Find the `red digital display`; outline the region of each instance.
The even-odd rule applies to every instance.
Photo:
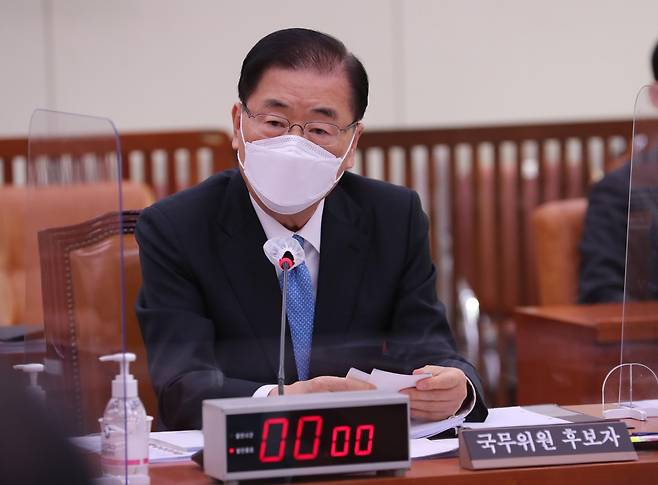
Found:
[[[235,450],[227,456],[229,471],[335,465],[387,461],[406,460],[408,449],[408,419],[406,413],[406,405],[381,405],[346,408],[333,408],[317,410],[258,413],[227,416],[228,437],[227,447]]]
[[[347,456],[349,452],[350,443],[351,427],[342,425],[334,427],[332,433],[332,443],[330,451],[330,455],[333,457],[342,457]]]
[[[318,454],[320,436],[322,429],[322,416],[304,416],[297,421],[297,429],[295,443],[294,445],[293,458],[297,460],[311,460],[316,458]],[[302,442],[301,439],[305,423],[311,423],[307,427],[312,425],[313,435],[312,448],[310,452],[303,453],[300,451]]]
[[[259,456],[261,462],[265,463],[274,462],[278,462],[282,460],[284,456],[286,439],[288,434],[289,420],[286,418],[271,418],[266,421],[263,430]],[[276,436],[279,438],[274,440],[276,444],[276,453],[267,450],[267,443],[271,441],[271,436]]]
[[[332,432],[332,443],[329,455],[336,458],[348,456],[351,452],[356,456],[369,456],[372,452],[372,445],[376,427],[372,424],[363,424],[356,426],[354,442],[350,440],[352,427],[344,425],[334,426]],[[301,416],[295,423],[296,429],[294,445],[292,456],[294,460],[313,460],[317,458],[320,444],[320,440],[323,424],[323,418],[318,415]],[[259,451],[259,460],[264,463],[278,462],[283,460],[290,421],[286,418],[270,418],[265,421]],[[311,449],[305,452],[301,452],[302,444],[302,438],[305,428],[310,428],[313,433]],[[272,441],[276,443],[273,451],[271,445]]]

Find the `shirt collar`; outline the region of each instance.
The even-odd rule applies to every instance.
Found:
[[[324,204],[324,199],[321,200],[312,216],[306,224],[298,232],[292,232],[277,221],[262,209],[250,194],[250,199],[265,233],[268,239],[283,237],[290,237],[295,234],[299,235],[312,246],[320,254],[321,227]]]

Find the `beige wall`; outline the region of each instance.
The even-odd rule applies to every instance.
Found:
[[[636,90],[651,79],[649,55],[658,37],[658,3],[654,0],[615,1],[585,0],[334,0],[330,2],[181,0],[0,0],[0,136],[25,134],[32,108],[45,107],[112,117],[120,130],[230,126],[228,112],[237,95],[235,86],[242,58],[253,44],[266,33],[282,27],[303,26],[330,32],[345,42],[364,62],[371,78],[371,104],[365,119],[370,127],[448,125],[631,116]]]

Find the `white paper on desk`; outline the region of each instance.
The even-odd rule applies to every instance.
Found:
[[[191,431],[169,432],[154,432],[150,433],[149,449],[149,463],[166,463],[182,461],[188,461],[195,452],[203,447],[203,435],[201,431],[195,430]],[[71,442],[76,446],[92,453],[100,454],[101,448],[100,434],[93,434],[84,436],[71,438]]]
[[[186,452],[194,452],[203,448],[203,434],[201,430],[187,430],[183,431],[175,431],[151,432],[149,437],[151,444],[160,445],[164,448],[170,447],[175,450]]]
[[[521,426],[544,425],[569,423],[562,419],[544,415],[530,411],[518,406],[511,407],[495,408],[490,409],[487,419],[481,423],[474,423],[468,422],[463,424],[464,428],[476,429],[494,427],[508,427]]]
[[[100,434],[92,434],[84,436],[70,438],[70,441],[77,447],[89,452],[93,453],[100,454],[101,448]]]
[[[411,458],[420,458],[430,456],[440,455],[453,452],[459,448],[458,439],[454,438],[435,440],[430,440],[427,438],[422,438],[418,439],[410,439],[410,454]]]
[[[409,433],[410,438],[415,439],[430,437],[449,429],[461,426],[463,424],[465,417],[463,416],[453,416],[443,420],[437,421],[419,421],[411,419]]]
[[[150,445],[149,448],[149,462],[154,464],[159,463],[169,463],[185,461],[189,461],[194,453],[192,451],[183,453],[179,452],[174,452],[170,450]]]

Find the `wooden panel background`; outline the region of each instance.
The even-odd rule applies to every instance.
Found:
[[[199,131],[178,131],[145,133],[121,133],[120,138],[123,177],[127,179],[146,183],[153,188],[156,197],[161,198],[182,189],[196,184],[213,173],[235,166],[235,156],[230,144],[229,134],[218,130],[201,130]],[[0,139],[0,184],[25,183],[28,148],[27,138],[15,138],[13,139]],[[107,158],[113,147],[108,147],[108,137],[96,140],[92,137],[87,137],[75,144],[77,153],[65,153],[71,156],[92,156],[97,160]],[[59,152],[55,149],[47,150],[50,146],[41,142],[36,145],[50,154]],[[60,141],[69,151],[74,144],[65,139]],[[113,160],[109,159],[107,163],[111,164]]]

